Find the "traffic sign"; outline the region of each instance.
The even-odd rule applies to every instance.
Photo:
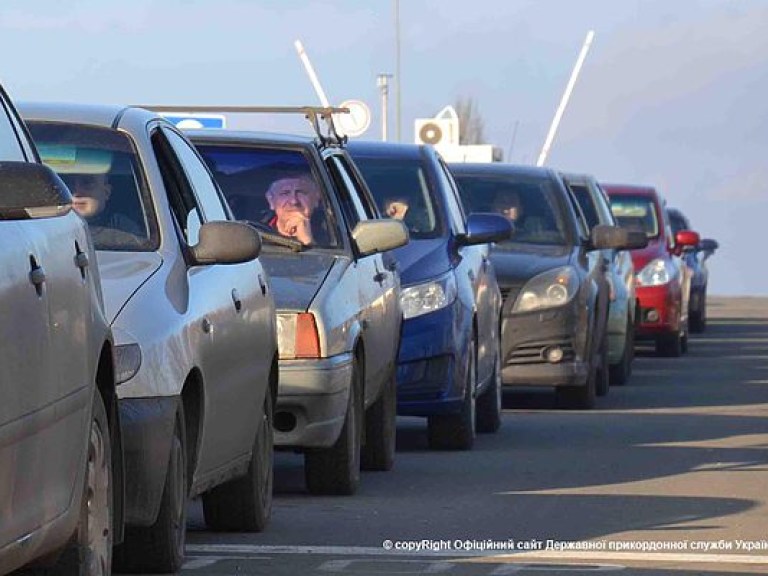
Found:
[[[180,129],[221,129],[226,128],[226,116],[215,114],[185,113],[181,112],[165,113],[161,111],[159,114],[171,122]]]
[[[371,115],[369,107],[363,102],[359,100],[346,100],[339,105],[339,107],[349,109],[350,113],[335,115],[335,119],[342,133],[352,137],[361,135],[369,128],[371,120]]]

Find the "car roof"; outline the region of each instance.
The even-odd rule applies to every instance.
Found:
[[[433,148],[427,145],[363,140],[350,140],[346,146],[351,153],[369,156],[384,157],[411,158],[419,158],[426,150]]]
[[[601,187],[610,195],[629,195],[655,197],[658,197],[658,194],[654,187],[645,185],[612,184],[605,184],[601,183]]]
[[[551,178],[557,174],[553,169],[546,167],[542,167],[504,163],[450,163],[449,166],[452,172],[459,174],[507,175],[523,175],[533,177],[544,177]]]
[[[90,125],[111,128],[115,129],[123,119],[127,117],[139,122],[163,118],[156,113],[140,108],[122,105],[114,105],[54,102],[21,102],[17,107],[23,117],[28,121],[55,121]]]
[[[257,131],[247,131],[224,129],[197,129],[195,130],[184,130],[184,132],[190,140],[197,141],[214,140],[237,144],[238,143],[257,143],[300,146],[315,146],[316,140],[314,137],[303,135]]]

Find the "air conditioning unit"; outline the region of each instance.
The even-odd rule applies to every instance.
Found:
[[[415,130],[415,143],[420,144],[430,144],[436,146],[455,146],[459,144],[459,121],[458,116],[452,106],[447,106],[433,118],[428,118],[416,119],[414,124]]]

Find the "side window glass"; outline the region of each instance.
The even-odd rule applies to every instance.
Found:
[[[576,217],[579,235],[584,240],[589,238],[589,229],[585,220],[584,215],[579,205],[571,191],[566,186],[566,195],[570,202]]]
[[[380,217],[378,209],[362,177],[356,167],[348,157],[340,155],[336,157],[340,165],[349,178],[353,186],[356,193],[356,197],[367,219],[376,219]]]
[[[199,231],[202,224],[202,216],[195,196],[186,175],[165,136],[165,132],[158,129],[152,134],[151,139],[170,205],[174,218],[185,242],[191,246],[197,244],[199,237]]]
[[[9,116],[9,110],[4,99],[0,99],[0,161],[24,161],[27,159],[24,154],[20,144],[19,138]]]
[[[337,157],[331,155],[325,161],[337,192],[344,216],[348,223],[350,230],[354,229],[358,222],[366,218],[364,210],[356,196],[354,185],[349,176],[341,165]]]
[[[458,235],[466,233],[466,219],[456,184],[443,160],[439,158],[439,168],[440,178],[444,181],[447,192],[446,204],[447,206],[447,211],[453,227]]]
[[[214,221],[229,220],[223,204],[217,187],[207,167],[190,145],[178,134],[174,131],[164,128],[163,131],[177,156],[190,183],[200,205],[206,221]]]

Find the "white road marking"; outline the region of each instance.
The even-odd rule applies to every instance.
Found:
[[[342,556],[359,556],[363,557],[380,556],[416,557],[423,558],[449,557],[456,561],[494,563],[504,563],[531,560],[566,561],[578,561],[615,563],[630,562],[650,564],[659,562],[685,564],[696,564],[768,565],[768,556],[740,554],[690,553],[599,551],[522,551],[509,554],[500,554],[492,555],[482,551],[437,551],[426,554],[391,550],[385,550],[380,547],[336,546],[284,546],[217,544],[187,545],[186,549],[189,554],[271,555],[284,554],[316,554]]]

